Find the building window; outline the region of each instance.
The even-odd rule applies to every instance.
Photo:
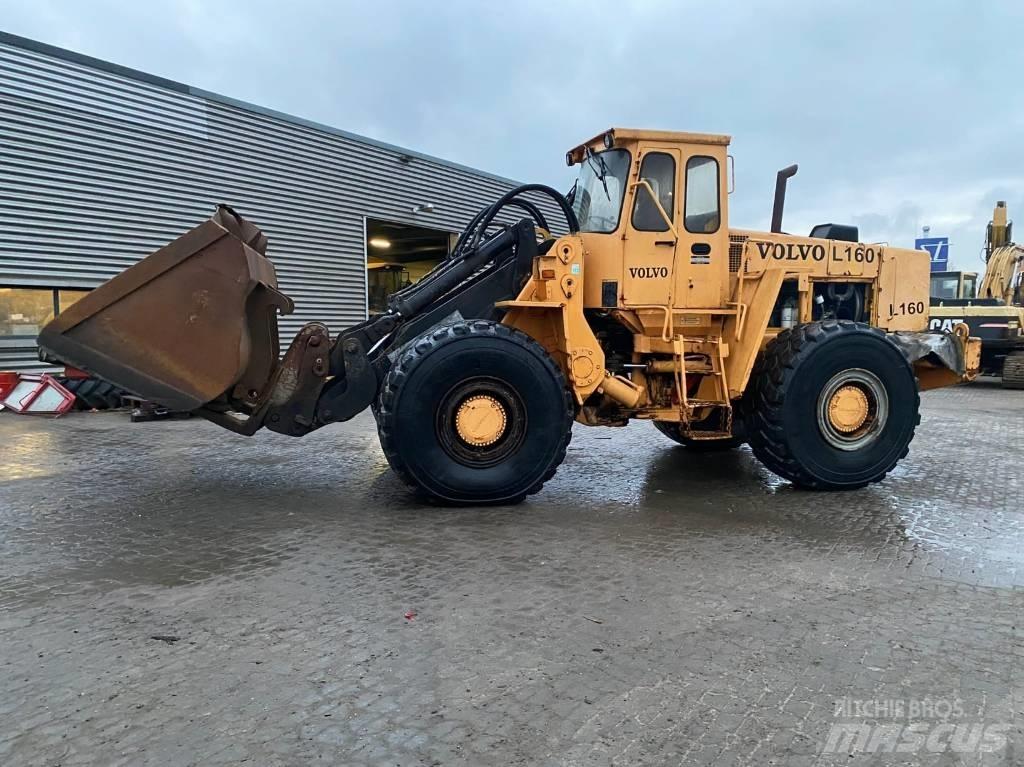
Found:
[[[674,216],[674,200],[675,162],[671,155],[660,152],[651,152],[644,156],[641,164],[640,179],[647,182],[671,222]],[[634,229],[641,231],[663,232],[668,230],[669,226],[658,210],[651,195],[641,185],[636,191],[632,220]]]
[[[35,338],[43,326],[62,310],[70,306],[86,294],[87,290],[59,290],[43,288],[0,287],[0,337],[12,337]]]
[[[57,291],[58,299],[58,313],[65,311],[72,305],[89,293],[89,290],[65,289],[60,289]]]
[[[718,231],[720,225],[719,182],[719,167],[716,159],[705,156],[693,156],[686,163],[686,180],[685,227],[688,232],[708,234]]]

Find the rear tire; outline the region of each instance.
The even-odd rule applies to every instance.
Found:
[[[1017,351],[1010,354],[1005,358],[1002,373],[1001,382],[1003,388],[1019,390],[1024,388],[1024,351]]]
[[[407,483],[427,498],[445,503],[478,505],[519,502],[540,490],[564,459],[571,434],[574,406],[562,372],[539,343],[523,333],[492,321],[472,320],[436,328],[412,343],[387,374],[377,404],[378,431],[383,450],[392,469]]]
[[[748,438],[755,456],[770,470],[799,486],[825,490],[854,489],[881,480],[908,452],[919,417],[919,393],[912,367],[897,346],[879,329],[848,321],[830,320],[803,325],[783,331],[767,346],[751,378],[752,394],[747,414]]]

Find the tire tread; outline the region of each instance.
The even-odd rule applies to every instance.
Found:
[[[113,384],[96,378],[71,378],[64,376],[57,376],[56,380],[66,389],[75,396],[74,410],[108,410],[120,408],[126,392]]]

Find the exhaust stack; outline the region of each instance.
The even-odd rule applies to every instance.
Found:
[[[774,233],[781,233],[783,213],[787,183],[788,179],[795,175],[798,170],[798,165],[794,164],[779,171],[777,176],[771,226],[770,231]]]

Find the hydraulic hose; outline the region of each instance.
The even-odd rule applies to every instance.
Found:
[[[520,196],[528,191],[546,195],[557,203],[572,233],[578,232],[579,228],[577,217],[565,197],[555,189],[541,184],[527,184],[510,190],[489,206],[477,213],[463,231],[449,256],[419,282],[394,293],[389,300],[389,307],[403,316],[410,317],[457,285],[504,250],[511,249],[513,240],[506,236],[508,230],[487,237],[486,232],[500,212],[507,207],[516,207],[528,213],[537,226],[550,231],[546,218],[537,205]]]
[[[538,227],[550,232],[550,227],[546,218],[537,206],[528,200],[516,197],[507,201],[504,207],[516,207],[528,213]],[[481,221],[491,208],[487,207],[477,213],[460,235],[448,258],[452,259],[460,255],[470,237],[476,232]]]
[[[534,220],[537,226],[547,231],[551,231],[546,218],[538,207],[528,200],[516,197],[508,201],[507,206],[512,207],[517,207],[527,212]]]
[[[501,210],[513,199],[526,192],[537,192],[547,195],[559,205],[568,226],[571,234],[579,232],[579,225],[577,217],[566,199],[561,193],[549,186],[541,184],[526,184],[509,191],[493,203],[476,226],[475,231],[469,243],[469,249],[475,248],[479,243],[481,236]],[[473,231],[470,227],[466,231]]]

